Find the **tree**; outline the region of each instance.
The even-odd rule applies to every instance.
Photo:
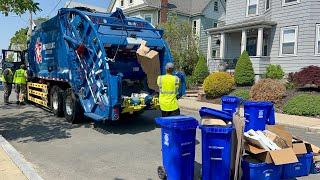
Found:
[[[27,43],[28,35],[27,37],[28,28],[21,28],[20,30],[16,31],[15,35],[10,39],[10,42],[9,49],[18,50],[23,50],[27,49]],[[43,22],[47,21],[49,18],[40,17],[36,19],[33,21],[37,23],[35,24],[41,24]]]
[[[166,23],[160,24],[160,28],[164,29],[164,38],[168,43],[170,47],[171,52],[173,56],[176,68],[178,70],[184,71],[187,75],[191,75],[198,60],[198,50],[197,37],[193,34],[192,27],[190,23],[186,21],[182,22],[177,22],[177,16],[171,16]]]
[[[239,58],[236,65],[235,72],[235,81],[237,85],[241,86],[252,85],[254,82],[254,78],[255,76],[253,66],[247,51],[244,51]]]
[[[204,80],[209,74],[209,72],[205,57],[201,54],[198,61],[196,66],[193,72],[193,75],[192,75],[195,80],[198,84],[202,84]]]
[[[35,13],[37,11],[41,10],[39,7],[39,3],[35,2],[32,0],[0,0],[0,12],[4,14],[6,16],[8,16],[10,12],[14,13],[18,15],[21,15],[28,11]]]
[[[21,28],[20,30],[16,31],[15,35],[10,39],[10,42],[9,49],[19,50],[23,50],[27,49],[27,36],[28,28]]]

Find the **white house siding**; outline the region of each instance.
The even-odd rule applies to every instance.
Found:
[[[112,13],[113,12],[115,11],[117,7],[124,9],[126,9],[130,7],[140,5],[144,3],[144,1],[142,0],[133,0],[133,3],[131,4],[130,5],[129,0],[124,0],[124,5],[122,8],[120,5],[120,0],[116,0],[116,1],[112,9]]]
[[[316,0],[301,0],[301,3],[289,6],[282,7],[282,1],[272,0],[272,9],[271,20],[277,22],[277,26],[273,28],[272,39],[271,51],[271,55],[270,64],[279,64],[283,67],[286,72],[294,72],[300,70],[300,68],[311,65],[316,65],[320,66],[320,56],[315,56],[316,23],[320,23],[320,1]],[[279,55],[280,51],[280,40],[281,28],[287,26],[298,26],[298,40],[297,56],[286,56],[282,57]]]

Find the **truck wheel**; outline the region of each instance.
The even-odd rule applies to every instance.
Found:
[[[58,117],[62,117],[64,113],[63,108],[63,97],[61,91],[61,89],[59,87],[55,86],[54,85],[50,92],[50,102],[51,108],[53,112],[54,115]]]
[[[83,111],[78,98],[75,96],[71,89],[67,89],[64,100],[65,100],[64,107],[64,114],[67,121],[74,124],[76,123],[80,123],[83,119]]]

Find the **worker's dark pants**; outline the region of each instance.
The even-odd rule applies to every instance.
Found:
[[[178,110],[170,111],[161,111],[162,113],[162,117],[175,116],[181,115],[180,114],[180,109],[176,109]]]
[[[7,103],[9,102],[9,98],[11,94],[12,90],[12,84],[10,83],[3,82],[4,94],[4,102]]]

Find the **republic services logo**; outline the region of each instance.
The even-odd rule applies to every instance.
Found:
[[[43,59],[42,55],[42,51],[43,47],[41,41],[40,43],[40,38],[37,38],[37,41],[35,45],[35,49],[36,61],[38,64],[42,63],[42,57]]]

